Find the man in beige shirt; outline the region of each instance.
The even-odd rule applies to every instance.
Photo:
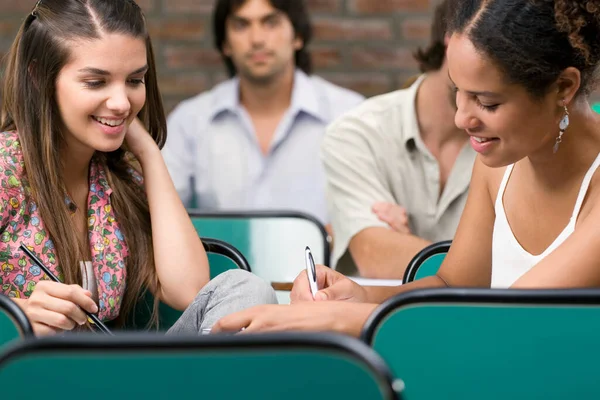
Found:
[[[453,238],[466,200],[475,153],[468,143],[468,135],[454,125],[455,110],[454,93],[451,89],[445,59],[445,47],[444,2],[437,8],[432,29],[432,44],[427,50],[416,52],[423,74],[410,87],[370,99],[329,126],[322,145],[322,159],[326,170],[328,207],[334,234],[334,248],[331,266],[346,274],[374,278],[402,278],[406,266],[413,256],[430,243]]]

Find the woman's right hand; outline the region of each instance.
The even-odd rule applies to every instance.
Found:
[[[36,284],[34,291],[28,299],[17,301],[17,303],[24,311],[33,326],[34,333],[38,336],[44,336],[72,330],[78,325],[84,325],[87,321],[87,317],[82,308],[91,313],[98,313],[98,308],[92,298],[92,294],[78,285],[70,285],[49,281],[41,281]]]
[[[323,301],[330,300],[356,302],[368,302],[367,291],[361,286],[344,275],[332,269],[322,265],[317,265],[316,267],[318,292],[313,300],[306,271],[301,272],[294,282],[290,296],[292,304],[304,301]]]

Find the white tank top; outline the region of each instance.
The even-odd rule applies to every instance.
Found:
[[[511,229],[506,216],[503,204],[503,197],[507,183],[513,170],[514,164],[507,167],[499,189],[495,204],[495,212],[496,216],[493,230],[492,249],[492,271],[491,288],[508,288],[535,265],[559,246],[571,235],[575,228],[576,221],[591,180],[600,163],[600,153],[587,172],[582,182],[572,215],[567,225],[549,247],[542,253],[538,255],[533,255],[526,251],[516,239]]]

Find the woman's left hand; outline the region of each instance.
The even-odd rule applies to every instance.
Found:
[[[243,311],[232,314],[221,319],[212,327],[211,333],[228,332],[238,332],[243,330],[243,333],[278,331],[333,331],[348,334],[356,337],[360,335],[362,328],[368,317],[377,306],[376,304],[354,303],[330,301],[326,302],[306,302],[287,305],[266,305],[256,306]]]
[[[154,140],[138,118],[136,117],[131,123],[127,131],[125,139],[128,148],[140,162],[145,154],[155,150],[159,150],[158,146]]]

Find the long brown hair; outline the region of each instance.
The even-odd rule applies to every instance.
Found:
[[[49,235],[54,244],[66,284],[80,284],[82,280],[79,263],[88,251],[78,238],[77,231],[65,203],[66,187],[63,180],[61,153],[64,141],[63,126],[55,96],[55,84],[60,71],[70,59],[69,44],[81,40],[96,40],[106,33],[124,34],[145,40],[147,50],[146,99],[145,105],[138,115],[160,148],[166,140],[166,121],[157,82],[153,50],[141,9],[131,0],[112,1],[100,0],[42,0],[36,7],[33,13],[26,18],[19,31],[8,56],[4,82],[4,97],[0,125],[0,131],[17,130],[22,147],[27,177],[32,190],[31,197],[36,203]],[[144,290],[158,291],[158,281],[154,265],[149,208],[145,195],[140,191],[129,172],[130,164],[125,160],[126,152],[122,149],[109,153],[97,153],[96,156],[104,166],[112,190],[111,203],[130,251],[126,265],[127,282],[118,322],[121,326]],[[157,300],[155,302],[152,322],[156,322]]]

